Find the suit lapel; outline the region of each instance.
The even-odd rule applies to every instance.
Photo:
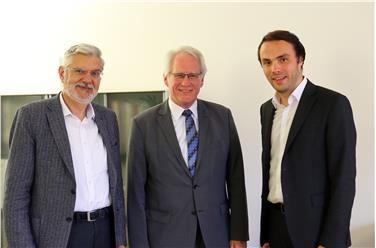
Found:
[[[180,147],[177,138],[171,117],[171,113],[168,106],[168,100],[166,100],[161,106],[158,113],[159,113],[158,120],[159,126],[162,131],[162,132],[166,139],[168,144],[176,157],[179,163],[183,168],[189,177],[190,173],[185,162],[182,154],[181,153]]]
[[[200,166],[203,156],[205,153],[204,149],[208,147],[208,142],[209,140],[207,136],[208,132],[209,125],[209,121],[207,111],[204,104],[201,100],[198,100],[198,104],[197,106],[198,110],[199,126],[198,132],[199,138],[199,142],[197,159],[196,168],[196,174],[194,175],[199,175],[199,171],[202,166]]]
[[[71,153],[69,141],[68,136],[66,129],[65,122],[59,97],[60,93],[58,95],[50,99],[47,105],[48,110],[47,113],[47,117],[50,127],[53,136],[59,152],[69,172],[74,179],[74,171]]]
[[[315,91],[316,93],[316,86],[313,84],[308,80],[307,84],[304,90],[294,117],[289,133],[285,148],[285,152],[287,152],[292,143],[307,117],[313,105],[316,100]]]
[[[275,109],[273,105],[270,100],[264,108],[263,111],[263,123],[262,123],[264,127],[263,126],[263,131],[262,135],[264,138],[264,144],[266,149],[264,150],[269,151],[270,151],[271,145],[271,133],[273,122],[274,117]]]

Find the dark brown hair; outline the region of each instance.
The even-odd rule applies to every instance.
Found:
[[[297,58],[302,58],[304,62],[305,58],[305,49],[303,45],[300,41],[298,37],[294,34],[288,31],[282,30],[276,30],[271,32],[270,32],[264,36],[258,47],[258,60],[261,65],[260,53],[260,49],[263,43],[265,42],[282,40],[287,42],[293,45],[296,55]]]

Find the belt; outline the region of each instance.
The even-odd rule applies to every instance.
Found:
[[[109,216],[112,207],[110,206],[104,208],[86,212],[74,212],[74,219],[80,221],[89,221],[87,222],[95,221],[98,219],[104,218]]]
[[[277,210],[284,214],[285,212],[285,208],[283,203],[275,203],[267,202],[270,204],[268,204],[272,209]]]

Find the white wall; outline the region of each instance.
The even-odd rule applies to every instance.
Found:
[[[257,60],[257,47],[263,35],[274,29],[288,29],[299,36],[306,49],[305,75],[314,82],[346,94],[352,103],[358,134],[357,157],[357,190],[351,224],[353,247],[373,247],[374,240],[374,59],[373,3],[214,3],[124,3],[116,2],[98,3],[57,2],[38,4],[25,3],[0,6],[1,57],[0,82],[0,95],[13,94],[52,93],[59,91],[60,87],[57,73],[58,59],[70,45],[82,42],[93,43],[102,49],[106,61],[105,72],[101,87],[103,91],[140,91],[165,89],[162,80],[162,73],[165,55],[168,50],[184,44],[192,45],[200,49],[206,57],[208,69],[205,85],[201,92],[201,98],[221,103],[232,109],[241,140],[245,160],[251,241],[250,246],[258,247],[261,176],[261,144],[259,114],[259,105],[272,96],[273,91],[265,79]]]

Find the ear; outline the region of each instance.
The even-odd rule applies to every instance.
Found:
[[[62,83],[64,82],[65,74],[65,68],[63,66],[59,66],[58,72],[59,74],[60,79]]]
[[[164,82],[167,87],[169,87],[168,82],[168,77],[167,79],[168,75],[169,74],[163,74],[163,76]]]
[[[200,88],[203,86],[204,82],[204,77],[206,76],[203,76],[200,81]]]
[[[301,66],[299,67],[303,67],[304,63],[303,57],[299,57],[298,60],[298,64]]]

